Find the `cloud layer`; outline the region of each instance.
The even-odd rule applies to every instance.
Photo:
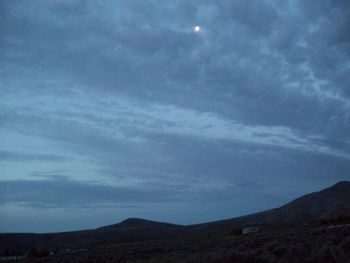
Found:
[[[39,207],[46,208],[48,218],[55,212],[74,207],[76,216],[88,207],[100,207],[96,212],[107,207],[116,207],[107,223],[95,215],[83,226],[96,226],[122,219],[129,214],[186,223],[238,215],[278,205],[298,195],[324,187],[339,180],[347,180],[350,167],[350,73],[350,35],[346,26],[349,22],[350,8],[348,1],[204,1],[127,1],[0,1],[0,166],[1,208],[8,216],[0,230],[9,231],[26,230],[41,231],[34,222],[11,225],[9,218],[26,218]],[[174,206],[183,217],[172,215],[167,217],[167,206]],[[197,211],[192,217],[185,217],[186,209]],[[199,34],[192,31],[195,25],[202,26]],[[59,228],[52,225],[47,230]]]

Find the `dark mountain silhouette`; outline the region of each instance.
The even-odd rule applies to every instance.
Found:
[[[308,194],[294,200],[281,207],[241,217],[195,225],[201,229],[216,229],[230,226],[233,227],[243,227],[249,225],[264,225],[287,224],[298,224],[318,222],[323,219],[334,218],[342,215],[349,216],[350,214],[350,182],[346,181],[342,181],[337,183],[334,185],[321,191]]]
[[[78,231],[57,233],[41,234],[8,233],[0,234],[0,251],[4,251],[7,248],[29,248],[34,246],[39,247],[51,248],[58,247],[70,247],[70,248],[112,243],[129,242],[139,242],[151,240],[175,238],[187,238],[196,237],[213,232],[214,233],[227,233],[232,229],[236,227],[243,227],[249,225],[254,225],[271,226],[283,224],[295,225],[307,223],[318,223],[321,219],[330,218],[342,215],[350,216],[350,182],[343,181],[321,191],[305,195],[281,207],[249,215],[231,219],[186,226],[164,223],[142,219],[133,218],[127,219],[117,224],[102,227],[92,230]]]
[[[95,229],[100,231],[121,230],[132,230],[136,229],[136,230],[153,228],[164,229],[168,229],[181,227],[182,226],[173,224],[154,221],[137,218],[129,218],[117,224],[102,227]]]
[[[300,222],[304,220],[308,221],[313,220],[319,220],[324,218],[335,217],[341,215],[345,213],[349,214],[350,210],[350,182],[343,181],[336,184],[329,188],[322,190],[322,191],[309,194],[295,200],[280,208],[281,214],[283,214],[283,219],[287,221],[296,221]]]
[[[98,243],[121,242],[145,241],[150,240],[162,238],[167,238],[171,237],[184,230],[185,226],[147,220],[143,219],[133,218],[129,218],[117,224],[101,227],[94,230],[94,233]]]
[[[66,232],[41,234],[19,233],[13,233],[0,234],[0,252],[7,248],[19,248],[42,247],[49,249],[57,247],[70,248],[82,248],[80,247],[95,245],[111,243],[143,241],[172,237],[183,230],[184,226],[165,223],[141,219],[131,218],[125,220],[120,223],[102,227],[93,230],[89,230]]]

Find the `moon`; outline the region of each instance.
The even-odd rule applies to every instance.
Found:
[[[201,29],[199,25],[198,25],[194,27],[194,32],[198,32],[196,33],[200,32]]]

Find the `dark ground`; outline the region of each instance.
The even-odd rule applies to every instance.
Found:
[[[291,227],[280,229],[267,229],[263,230],[259,233],[243,235],[233,235],[213,236],[209,234],[207,237],[197,238],[189,238],[158,240],[137,243],[101,244],[91,248],[87,251],[67,252],[61,252],[55,255],[37,258],[31,257],[18,261],[23,263],[30,262],[96,262],[119,262],[123,263],[180,262],[190,263],[199,262],[217,262],[224,263],[228,262],[251,263],[277,262],[282,263],[292,262],[299,263],[305,262],[306,263],[350,263],[350,226],[344,226],[330,228],[326,226],[304,226],[302,227]]]

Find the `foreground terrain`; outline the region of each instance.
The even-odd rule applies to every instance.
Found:
[[[247,262],[255,263],[262,262],[277,262],[281,263],[288,262],[322,263],[337,262],[350,262],[350,227],[345,225],[336,227],[330,226],[306,226],[294,228],[263,230],[259,233],[236,236],[232,235],[217,237],[198,238],[198,239],[159,240],[136,243],[122,243],[96,246],[85,251],[78,251],[66,252],[40,258],[27,258],[20,261],[22,262],[111,262],[129,263],[134,262],[184,262],[188,263],[193,262],[238,262],[242,263]]]

